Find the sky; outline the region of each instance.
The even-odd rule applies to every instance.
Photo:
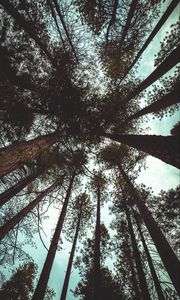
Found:
[[[161,189],[166,190],[177,186],[180,182],[180,175],[179,170],[149,155],[146,161],[147,169],[141,171],[140,175],[136,181],[136,183],[143,183],[149,187],[152,187],[155,194],[159,193]],[[152,57],[158,52],[160,43],[169,27],[170,24],[176,22],[177,18],[179,15],[179,10],[177,9],[171,16],[149,46],[144,53],[140,63],[140,67],[138,69],[139,76],[143,79],[147,77],[154,69],[153,61]],[[71,244],[63,239],[63,250],[59,251],[56,255],[49,281],[49,286],[55,289],[56,293],[54,300],[59,300],[59,298],[63,282],[66,268],[68,261],[68,254]],[[180,116],[177,111],[173,117],[165,117],[161,120],[153,119],[152,116],[148,116],[147,123],[143,123],[143,130],[142,134],[146,134],[169,135],[172,127],[178,121]],[[34,259],[38,265],[39,273],[41,270],[48,250],[46,250],[40,241],[38,235],[35,235],[35,241],[37,245],[37,250],[29,246],[25,246],[24,250],[26,250]],[[47,236],[43,235],[43,239],[48,249],[49,246],[49,236],[51,236],[60,211],[52,208],[49,212],[50,214],[50,218],[44,222],[45,231]],[[71,275],[69,290],[75,288],[78,280],[78,271],[73,268]],[[107,208],[104,208],[103,220],[105,223],[109,222],[109,217]],[[74,298],[71,292],[68,290],[67,300],[73,300]],[[165,6],[171,1],[166,1],[164,5]],[[149,130],[145,129],[149,126]],[[51,217],[53,214],[53,222]]]

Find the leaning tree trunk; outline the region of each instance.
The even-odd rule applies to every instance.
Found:
[[[51,0],[53,1],[57,12],[62,24],[64,30],[70,46],[74,54],[77,61],[78,61],[77,55],[70,37],[67,27],[64,20],[63,16],[61,12],[60,7],[57,0]]]
[[[22,190],[33,181],[40,175],[37,173],[32,175],[30,175],[25,178],[24,178],[19,182],[18,182],[14,185],[2,193],[0,195],[0,207],[4,205],[6,203],[19,192]]]
[[[137,216],[136,215],[134,211],[134,215],[136,222],[137,226],[141,239],[144,249],[146,254],[147,260],[149,267],[154,283],[155,287],[158,297],[159,300],[165,300],[165,298],[163,294],[159,280],[154,267],[153,261],[149,252],[149,250],[148,248],[142,232],[140,223]]]
[[[180,103],[180,88],[177,86],[173,91],[165,95],[160,99],[145,107],[139,111],[127,118],[123,124],[124,125],[129,122],[140,117],[150,113],[156,113],[163,109],[167,109],[166,108],[176,104]]]
[[[130,93],[124,101],[126,105],[131,99],[132,99],[138,95],[144,90],[152,84],[166,73],[178,63],[180,58],[180,46],[177,47],[177,48],[173,50],[169,56],[150,74],[145,80]]]
[[[4,176],[16,169],[26,162],[36,157],[41,153],[48,149],[51,145],[58,141],[59,137],[60,137],[60,133],[53,133],[42,136],[40,136],[32,140],[26,141],[22,141],[13,143],[9,146],[3,147],[5,148],[0,148],[0,177]]]
[[[141,151],[143,151],[157,158],[158,158],[166,163],[171,165],[177,168],[180,168],[180,138],[177,136],[167,136],[145,135],[131,135],[110,134],[101,132],[100,135],[111,139],[135,148]]]
[[[125,211],[127,219],[128,224],[129,232],[131,239],[132,246],[133,250],[134,258],[135,259],[137,272],[139,279],[140,286],[142,294],[142,298],[145,300],[151,300],[145,275],[144,273],[140,255],[136,241],[136,240],[132,224],[128,208],[125,199],[123,199],[123,204]]]
[[[136,63],[142,54],[153,39],[156,35],[160,29],[164,24],[173,11],[179,3],[179,0],[172,0],[172,1],[163,15],[146,41],[138,53],[136,57],[133,61],[132,63],[128,68],[126,72],[121,80],[122,83],[122,81],[133,67]]]
[[[132,0],[128,14],[126,23],[124,27],[123,28],[122,34],[121,37],[119,44],[119,52],[121,53],[124,41],[126,37],[131,24],[132,19],[134,15],[138,2],[138,0]]]
[[[52,56],[48,50],[47,47],[42,41],[35,33],[34,31],[29,25],[25,19],[12,4],[9,0],[0,0],[0,4],[2,5],[9,15],[11,15],[15,20],[18,25],[23,28],[26,33],[32,38],[39,47],[46,55],[54,66],[56,67],[56,64]]]
[[[65,300],[66,298],[69,282],[71,271],[75,251],[78,237],[80,227],[82,212],[82,205],[80,209],[80,210],[77,224],[76,229],[72,246],[71,251],[67,268],[65,277],[62,291],[61,295],[60,300]]]
[[[97,189],[97,203],[96,220],[95,237],[95,241],[94,260],[94,289],[93,294],[94,300],[99,299],[100,299],[101,280],[100,261],[100,241],[101,237],[100,228],[100,196],[101,198],[100,191],[100,186],[98,186]]]
[[[52,267],[55,256],[57,249],[60,236],[64,221],[66,214],[67,208],[73,185],[74,179],[76,174],[76,170],[74,170],[69,185],[66,195],[61,213],[53,236],[45,262],[37,285],[34,294],[32,298],[32,300],[43,300],[46,290],[48,281]]]
[[[30,212],[34,209],[37,204],[41,202],[40,201],[57,187],[59,183],[59,179],[44,191],[34,200],[11,219],[4,224],[4,225],[0,227],[0,240],[16,225]]]
[[[138,192],[131,182],[128,176],[125,172],[120,164],[118,165],[120,173],[126,183],[133,198],[139,210],[141,217],[142,217],[151,237],[155,245],[163,263],[171,279],[174,286],[178,293],[179,296],[180,294],[180,287],[179,283],[180,273],[180,263],[177,257],[173,251],[165,237],[148,209],[142,200]]]

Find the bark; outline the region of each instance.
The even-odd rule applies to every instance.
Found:
[[[42,42],[40,38],[36,35],[34,31],[29,25],[24,18],[9,1],[10,0],[0,0],[0,4],[2,5],[9,15],[11,15],[16,21],[19,26],[23,28],[26,33],[32,38],[39,47],[46,55],[54,66],[57,67],[57,66],[52,56],[45,45]]]
[[[129,122],[140,117],[150,113],[156,113],[163,109],[167,109],[166,108],[176,104],[180,103],[180,88],[176,86],[175,90],[165,95],[160,99],[147,106],[134,114],[127,118],[125,122],[122,124],[124,125]]]
[[[15,142],[13,143],[9,146],[2,148],[0,148],[0,177],[4,176],[16,169],[26,162],[36,157],[41,153],[48,149],[51,145],[58,141],[59,137],[60,137],[60,133],[52,133],[42,136],[40,136],[32,140],[26,141]]]
[[[78,61],[77,55],[72,42],[68,31],[66,25],[62,14],[58,3],[57,0],[53,0],[55,7],[60,19],[66,35],[69,43],[74,54],[77,61]]]
[[[157,80],[161,77],[166,73],[178,63],[180,59],[180,46],[177,47],[177,48],[173,50],[169,56],[150,74],[142,83],[133,90],[125,100],[125,103],[127,103],[132,99],[138,95],[144,90],[151,85]]]
[[[100,192],[100,188],[98,185],[97,190],[97,204],[96,219],[95,238],[95,242],[94,261],[94,300],[99,299],[100,299],[101,278],[100,267],[100,240],[101,236],[100,229]]]
[[[76,174],[76,170],[75,170],[72,175],[69,185],[66,195],[61,213],[54,233],[45,262],[37,285],[34,294],[32,298],[32,300],[43,300],[46,290],[48,281],[52,267],[55,256],[57,249],[60,236],[64,221],[66,214],[67,208],[73,185],[74,179]]]
[[[120,164],[118,165],[120,173],[129,188],[131,194],[137,206],[141,216],[142,217],[151,237],[157,250],[166,269],[176,290],[177,290],[178,295],[180,295],[180,287],[179,283],[180,273],[180,263],[177,257],[169,244],[161,230],[156,222],[153,217],[151,213],[146,206],[142,200],[138,192],[133,185],[130,180],[128,176],[124,171],[121,165]]]
[[[49,187],[44,191],[34,200],[11,219],[4,224],[4,225],[0,227],[0,240],[13,228],[24,218],[28,215],[27,214],[31,212],[35,207],[37,205],[41,202],[41,200],[51,192],[58,186],[59,182],[59,180],[58,180]]]
[[[138,0],[132,0],[130,8],[128,14],[126,23],[123,29],[123,30],[120,41],[119,46],[119,50],[121,53],[123,45],[123,44],[128,32],[129,28],[131,24],[132,19],[134,15],[134,13],[136,9],[138,2]]]
[[[134,215],[137,225],[137,226],[141,239],[144,249],[144,250],[146,254],[147,260],[149,267],[154,283],[155,287],[158,297],[159,300],[165,300],[165,298],[163,294],[159,280],[154,267],[153,261],[150,254],[145,240],[141,229],[141,226],[137,217],[134,211]]]
[[[156,35],[160,29],[164,24],[173,11],[175,9],[179,2],[179,0],[172,0],[172,1],[163,15],[146,41],[138,53],[136,57],[132,63],[129,67],[121,80],[122,81],[127,75],[139,59],[142,54],[153,39]]]
[[[69,282],[71,272],[74,256],[75,251],[78,237],[80,227],[82,212],[82,207],[81,207],[79,215],[77,224],[76,229],[72,246],[71,251],[67,268],[65,278],[61,295],[60,300],[65,300],[66,298]]]
[[[142,298],[145,300],[151,300],[145,275],[144,273],[140,255],[136,241],[136,240],[132,224],[129,212],[125,199],[123,199],[124,208],[126,213],[128,223],[129,233],[130,234],[133,251],[134,256],[136,265],[136,267],[139,279],[140,286],[142,293]]]
[[[114,134],[102,133],[101,136],[107,137],[118,142],[122,143],[137,149],[137,150],[145,152],[157,158],[158,158],[166,163],[171,165],[177,168],[180,168],[180,138],[177,136],[167,136],[145,135],[126,135]]]

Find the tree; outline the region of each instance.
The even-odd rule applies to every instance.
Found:
[[[0,291],[0,296],[5,299],[16,299],[27,300],[29,299],[33,289],[33,282],[35,278],[37,270],[37,266],[32,262],[23,265],[16,269],[10,279],[2,285],[2,287]]]
[[[0,296],[7,300],[9,299],[30,300],[31,298],[34,287],[34,281],[37,271],[37,266],[34,262],[30,262],[21,266],[17,269],[14,272],[10,279],[3,284],[1,289],[0,292]],[[48,288],[44,300],[51,300],[54,298],[55,294],[53,290]]]
[[[176,255],[166,239],[166,238],[159,227],[151,213],[143,201],[138,191],[134,186],[126,172],[124,170],[122,166],[123,159],[127,154],[127,152],[125,156],[125,152],[122,146],[119,148],[115,146],[108,146],[101,154],[102,158],[112,166],[118,167],[120,175],[127,186],[130,194],[134,200],[137,206],[141,216],[143,219],[155,245],[160,256],[169,275],[176,290],[179,294],[178,276],[179,278],[179,267],[180,263]],[[122,153],[120,158],[121,149],[122,147]],[[175,268],[171,266],[177,266]]]
[[[65,300],[68,288],[71,271],[77,242],[79,234],[86,229],[89,222],[88,222],[91,217],[91,209],[90,201],[87,194],[83,193],[78,196],[74,204],[74,208],[72,213],[76,213],[78,215],[73,218],[72,224],[76,223],[76,227],[74,236],[71,250],[67,268],[63,286],[60,299]],[[82,229],[82,225],[84,225],[83,227]]]

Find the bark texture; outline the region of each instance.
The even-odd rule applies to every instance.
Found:
[[[21,165],[38,156],[38,155],[46,150],[59,139],[60,135],[61,134],[55,133],[51,133],[53,134],[49,134],[42,136],[40,136],[32,140],[26,141],[15,142],[13,143],[9,146],[2,148],[0,148],[0,177],[4,176],[16,169],[20,167]]]

